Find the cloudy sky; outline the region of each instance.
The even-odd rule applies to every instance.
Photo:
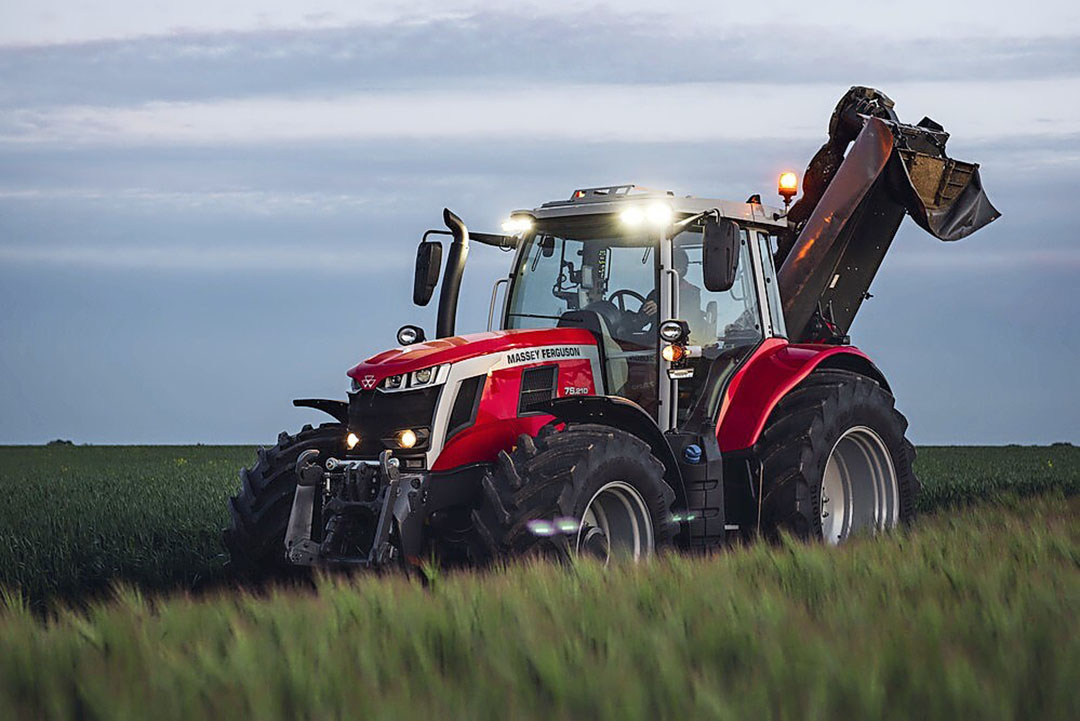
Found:
[[[494,229],[509,210],[567,196],[577,186],[630,182],[734,200],[772,191],[778,171],[802,168],[823,140],[830,108],[852,83],[881,87],[911,123],[928,114],[952,132],[951,155],[982,163],[985,186],[1004,218],[965,242],[941,244],[906,222],[851,333],[890,377],[917,443],[1080,442],[1080,319],[1080,222],[1073,211],[1080,182],[1080,5],[1064,2],[946,4],[941,2],[687,3],[661,10],[655,2],[320,2],[93,2],[39,1],[0,5],[0,443],[37,443],[59,437],[90,443],[271,442],[278,432],[319,418],[288,403],[295,396],[343,397],[347,367],[393,342],[395,328],[408,321],[433,327],[433,313],[410,306],[411,265],[416,241],[448,205],[476,229]],[[471,254],[459,329],[478,330],[486,323],[489,288],[508,256],[481,247]]]

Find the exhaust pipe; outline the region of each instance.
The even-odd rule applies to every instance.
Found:
[[[469,248],[469,237],[467,228],[461,219],[448,209],[444,207],[444,222],[453,236],[448,255],[440,297],[437,318],[436,337],[441,338],[455,335],[455,322],[460,288]]]

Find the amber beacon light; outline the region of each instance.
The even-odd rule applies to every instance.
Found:
[[[778,193],[784,198],[785,208],[789,206],[791,201],[798,192],[798,180],[795,173],[790,171],[780,174],[778,181]]]

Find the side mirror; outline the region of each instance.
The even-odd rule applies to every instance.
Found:
[[[416,259],[413,294],[413,302],[419,306],[426,306],[430,300],[438,283],[441,269],[442,257],[442,244],[436,241],[422,241],[418,247]]]
[[[735,221],[728,219],[719,220],[711,216],[706,219],[703,232],[703,282],[708,291],[721,292],[730,290],[735,282],[739,256],[740,229]]]

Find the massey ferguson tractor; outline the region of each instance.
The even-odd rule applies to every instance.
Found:
[[[444,210],[445,229],[426,232],[417,250],[413,300],[426,306],[442,278],[434,338],[414,324],[399,329],[396,346],[352,367],[347,400],[301,399],[292,403],[326,412],[335,422],[284,434],[241,477],[225,538],[234,571],[254,577],[280,577],[299,567],[408,567],[436,557],[442,563],[481,564],[522,555],[644,559],[666,548],[709,550],[739,539],[776,537],[782,531],[832,544],[912,520],[919,483],[912,469],[914,453],[886,377],[846,334],[905,215],[942,241],[964,238],[999,216],[982,189],[977,165],[946,157],[947,132],[927,117],[914,126],[898,122],[891,100],[875,89],[854,87],[841,99],[830,121],[829,138],[807,167],[799,201],[792,173],[780,177],[785,209],[766,206],[756,194],[743,203],[676,195],[629,185],[576,189],[569,198],[512,213],[501,233],[471,232],[456,214]],[[471,242],[514,251],[510,272],[494,284],[487,332],[456,336],[454,317]],[[439,237],[449,239],[445,265]]]

